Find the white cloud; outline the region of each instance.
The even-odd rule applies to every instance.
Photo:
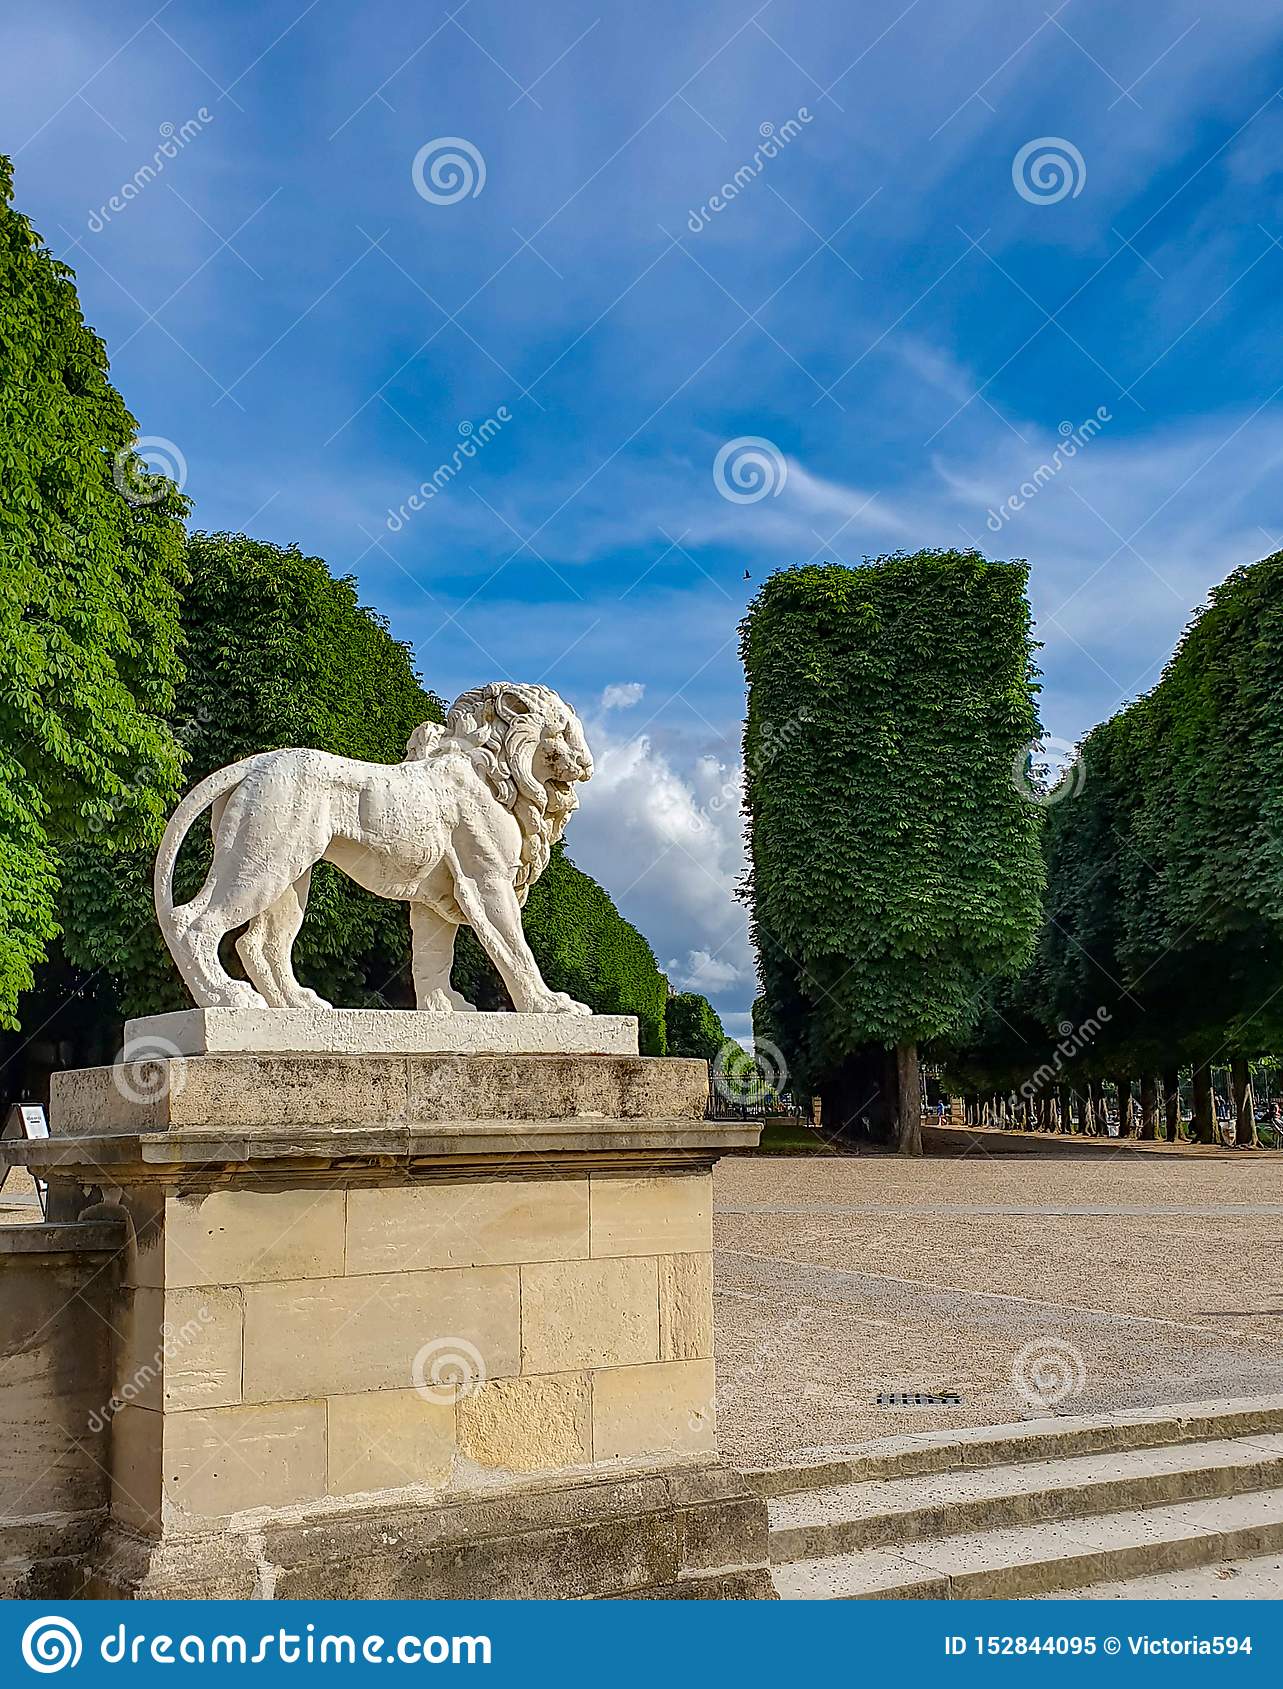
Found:
[[[745,908],[733,895],[745,863],[740,806],[741,770],[710,755],[693,755],[680,762],[658,749],[646,733],[623,739],[599,719],[587,724],[597,768],[568,834],[568,851],[575,862],[606,888],[624,915],[642,931],[659,957],[686,957],[685,963],[670,963],[675,987],[704,991],[725,1014],[745,1014],[755,990]]]
[[[603,711],[620,710],[633,707],[641,701],[646,691],[645,683],[639,682],[607,684],[601,695],[600,706]]]
[[[741,970],[731,962],[712,955],[706,950],[694,949],[688,952],[684,962],[673,958],[666,966],[672,982],[681,989],[711,995],[718,993],[740,982],[742,978]]]

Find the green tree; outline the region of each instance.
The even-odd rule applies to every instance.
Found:
[[[70,268],[56,260],[26,218],[12,207],[12,165],[0,155],[0,1026],[15,1028],[17,1003],[55,932],[61,852],[91,831],[122,844],[146,836],[161,818],[176,789],[181,759],[165,721],[181,669],[176,635],[185,502],[170,480],[146,474],[132,448],[138,427],[109,378],[105,346],[83,321]]]
[[[1168,1134],[1175,1133],[1178,1068],[1190,1067],[1198,1136],[1219,1142],[1210,1100],[1210,1063],[1227,1062],[1233,1069],[1240,1136],[1250,1142],[1256,1133],[1245,1095],[1249,1060],[1283,1046],[1283,784],[1278,777],[1278,745],[1283,734],[1283,552],[1232,573],[1194,617],[1153,691],[1092,730],[1080,748],[1081,776],[1049,811],[1045,836],[1047,883],[1044,921],[1032,963],[1007,989],[1014,1000],[1030,1009],[1042,1029],[1025,1071],[1055,1063],[1056,1048],[1072,1043],[1074,1084],[1140,1077],[1143,1134],[1156,1135],[1161,1098]],[[1011,1076],[1011,1055],[999,1040],[971,1042],[954,1059],[976,1079]],[[1076,1033],[1091,1024],[1089,1041]]]
[[[975,1018],[986,978],[1015,971],[1027,957],[1038,928],[1043,869],[1039,838],[1043,810],[1022,793],[1014,769],[1038,731],[1026,567],[1019,563],[988,563],[974,552],[922,551],[855,568],[810,565],[770,577],[743,622],[741,649],[750,691],[744,743],[751,866],[746,890],[769,1024],[799,1090],[819,1093],[829,1129],[847,1131],[863,1119],[892,1134],[905,1154],[919,1150],[917,1052],[921,1042],[954,1037]]]
[[[665,1008],[665,1021],[667,1053],[676,1056],[698,1057],[710,1062],[715,1061],[728,1039],[715,1009],[702,994],[691,992],[669,995]]]

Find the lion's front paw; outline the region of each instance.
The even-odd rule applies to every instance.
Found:
[[[593,1014],[590,1007],[570,997],[567,993],[550,991],[545,998],[536,1005],[535,1012],[584,1016]]]

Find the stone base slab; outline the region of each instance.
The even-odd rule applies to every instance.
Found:
[[[495,1054],[639,1055],[638,1024],[634,1016],[499,1013],[449,1013],[394,1010],[312,1009],[294,1010],[214,1008],[182,1011],[126,1021],[123,1060],[223,1054],[308,1054],[351,1055]]]
[[[155,1057],[52,1075],[50,1121],[53,1137],[190,1130],[209,1136],[288,1134],[301,1129],[406,1131],[448,1123],[487,1122],[501,1129],[516,1121],[703,1119],[708,1097],[708,1065],[701,1060],[617,1055],[292,1055],[278,1054]]]
[[[428,1506],[399,1502],[342,1513],[252,1513],[212,1533],[151,1539],[111,1525],[87,1562],[79,1595],[93,1599],[774,1599],[767,1561],[767,1507],[734,1473],[716,1463],[627,1478],[566,1483]]]

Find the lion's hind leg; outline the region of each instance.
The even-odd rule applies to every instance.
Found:
[[[457,927],[424,902],[411,902],[412,967],[417,1009],[421,1011],[454,1012],[475,1012],[474,1006],[452,987],[450,978]]]
[[[305,914],[311,875],[310,868],[290,885],[270,907],[251,921],[237,942],[236,948],[248,975],[270,1007],[283,1009],[330,1008],[330,1004],[316,993],[301,985],[293,971],[292,950]]]

